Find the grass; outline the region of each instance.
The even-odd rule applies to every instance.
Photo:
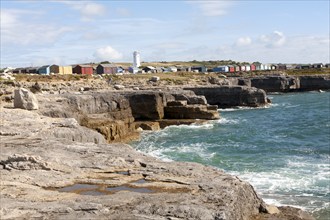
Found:
[[[208,75],[203,74],[199,73],[185,72],[180,72],[172,73],[174,72],[164,73],[141,74],[113,75],[109,75],[103,76],[103,79],[107,80],[111,77],[114,82],[118,81],[133,80],[149,80],[153,76],[159,76],[161,80],[169,82],[173,82],[175,84],[181,84],[187,81],[204,79],[210,76],[216,77],[220,75],[225,75],[229,77],[251,77],[265,75],[272,75],[285,74],[294,76],[309,75],[330,75],[330,68],[326,69],[324,68],[322,69],[317,69],[297,70],[297,69],[281,71],[256,71],[250,72],[228,73],[208,73]],[[75,74],[65,75],[41,75],[33,74],[35,75],[25,74],[14,74],[15,81],[22,82],[26,81],[29,82],[54,82],[83,81],[81,80],[88,81],[93,79],[97,76],[87,75],[79,75]],[[13,82],[6,82],[9,80],[1,80],[0,82],[4,84]]]
[[[325,68],[321,69],[313,69],[297,70],[299,69],[286,70],[286,73],[289,75],[323,75],[330,74],[330,68]]]
[[[18,81],[37,82],[43,82],[62,81],[77,81],[81,80],[92,79],[93,77],[94,76],[88,75],[78,75],[74,74],[60,75],[43,75],[33,74],[35,75],[27,74],[15,74],[14,76],[17,82]]]

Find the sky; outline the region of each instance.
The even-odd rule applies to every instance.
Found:
[[[70,1],[64,0],[1,0],[1,63],[1,67],[21,67],[47,65],[52,64],[67,65],[83,63],[107,61],[114,62],[132,62],[133,51],[139,51],[141,55],[141,60],[146,62],[159,61],[223,60],[232,60],[240,62],[285,63],[330,63],[330,20],[329,16],[330,6],[330,0],[278,0],[274,1],[268,0],[251,1],[247,0],[210,0],[147,0],[143,1],[137,0]]]

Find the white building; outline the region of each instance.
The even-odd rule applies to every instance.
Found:
[[[141,54],[137,51],[134,51],[133,54],[133,67],[137,68],[141,66],[140,55]]]

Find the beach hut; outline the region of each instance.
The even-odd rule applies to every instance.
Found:
[[[255,69],[256,71],[260,71],[261,69],[261,64],[254,63],[253,65],[255,65]]]
[[[271,70],[271,68],[270,64],[263,64],[264,70]]]
[[[271,64],[270,66],[271,70],[275,70],[279,68],[278,67],[276,64]]]
[[[296,69],[310,69],[312,66],[309,64],[300,64],[296,66]]]
[[[287,65],[285,64],[278,64],[277,67],[278,70],[286,70],[287,69]]]
[[[99,64],[96,68],[96,73],[99,74],[114,74],[118,72],[118,67],[113,64]]]
[[[235,72],[237,72],[241,71],[241,67],[239,65],[235,65]]]
[[[191,71],[194,72],[207,72],[207,68],[204,66],[193,66],[192,68],[191,66]]]
[[[190,68],[185,66],[178,66],[177,69],[178,72],[190,72]]]
[[[50,73],[59,74],[60,74],[60,66],[58,65],[52,64],[54,65],[52,65],[49,67],[50,71]]]
[[[27,73],[26,68],[17,68],[13,70],[13,73],[16,74],[26,74]]]
[[[157,71],[155,67],[151,66],[147,66],[143,68],[142,67],[142,71],[145,73],[156,73]]]
[[[251,64],[250,66],[250,70],[253,71],[257,70],[256,69],[256,65],[255,64]]]
[[[245,65],[245,71],[249,72],[250,70],[251,72],[251,68],[249,64],[247,65]]]
[[[213,67],[213,72],[229,72],[229,67],[227,66],[218,66],[214,68]]]
[[[314,67],[312,68],[319,69],[323,67],[323,64],[321,63],[314,63],[312,66]]]
[[[72,66],[63,66],[55,65],[56,64],[50,66],[50,73],[59,74],[63,75],[64,74],[72,74]]]
[[[50,73],[50,65],[44,65],[46,66],[42,66],[37,69],[37,73],[43,75],[49,75]]]
[[[72,74],[73,73],[72,68],[72,66],[61,66],[59,74]]]
[[[139,68],[135,67],[129,67],[129,69],[128,69],[130,73],[136,74],[141,70]]]
[[[229,70],[227,70],[231,73],[235,72],[235,66],[233,65],[228,65]]]
[[[79,74],[86,75],[84,74],[92,75],[93,73],[93,67],[90,65],[76,65],[73,69],[73,73],[78,74]]]
[[[177,67],[173,66],[171,66],[167,68],[168,70],[168,72],[177,72],[177,70],[178,72]]]

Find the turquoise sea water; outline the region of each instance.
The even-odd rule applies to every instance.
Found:
[[[310,212],[318,219],[330,219],[330,93],[308,92],[304,93],[274,94],[268,95],[272,100],[273,104],[265,108],[240,108],[219,110],[222,118],[204,125],[172,126],[156,132],[147,132],[143,133],[141,140],[131,144],[138,150],[165,160],[186,161],[191,161],[214,166],[247,181],[253,185],[259,195],[268,203],[278,205],[288,205],[298,207]]]

